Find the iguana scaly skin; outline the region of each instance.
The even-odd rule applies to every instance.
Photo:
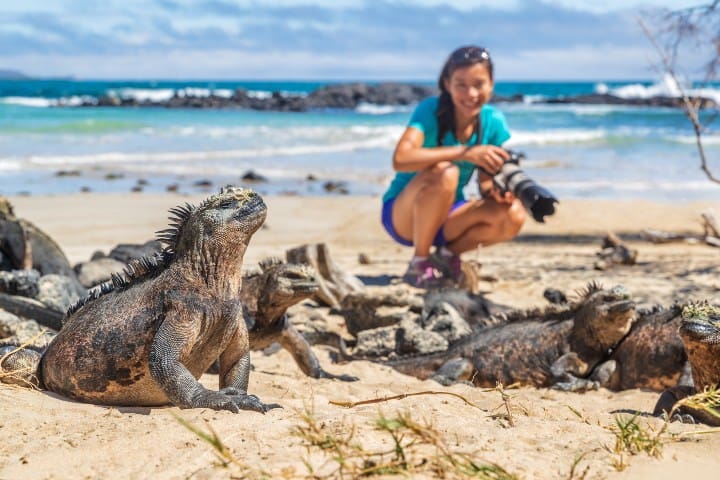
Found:
[[[598,387],[598,382],[585,378],[594,367],[606,358],[610,351],[629,331],[634,317],[634,306],[626,289],[620,286],[608,290],[593,284],[583,294],[578,306],[566,311],[573,313],[571,319],[552,308],[553,320],[541,317],[514,319],[478,331],[450,346],[447,351],[434,354],[391,360],[383,362],[399,371],[421,378],[431,378],[442,366],[446,365],[441,374],[451,372],[456,376],[461,373],[476,386],[493,387],[499,382],[505,385],[517,383],[541,387],[553,386],[557,388],[575,391]],[[444,384],[454,379],[434,377]]]
[[[250,347],[254,350],[263,349],[273,343],[277,342],[292,355],[296,363],[305,374],[313,378],[326,378],[347,381],[357,381],[357,377],[346,375],[335,375],[324,370],[320,365],[308,342],[290,322],[286,314],[288,308],[303,300],[311,297],[319,288],[312,266],[301,264],[285,263],[278,258],[269,258],[260,263],[261,273],[244,276],[241,298],[246,309],[249,322]]]
[[[261,198],[251,190],[229,187],[195,207],[188,204],[170,210],[174,224],[158,237],[168,246],[159,256],[131,262],[123,277],[115,274],[112,282],[71,308],[62,329],[42,356],[38,370],[41,385],[54,392],[85,402],[108,405],[149,406],[171,404],[184,408],[202,407],[237,412],[244,409],[264,412],[277,405],[267,405],[247,393],[249,369],[249,337],[239,296],[242,278],[241,270],[243,257],[251,237],[264,222],[267,208]],[[219,356],[220,391],[207,390],[197,380]]]
[[[607,380],[603,386],[613,390],[623,390],[636,388],[653,390],[659,392],[677,385],[682,381],[687,362],[687,356],[678,330],[681,323],[681,305],[674,304],[667,308],[656,306],[650,309],[636,311],[636,320],[631,330],[613,351],[607,363],[612,369],[608,374]]]
[[[720,386],[720,308],[706,303],[695,303],[685,307],[682,312],[682,319],[679,330],[691,368],[694,386],[679,386],[666,390],[660,397],[654,409],[654,414],[659,415],[672,411],[673,406],[680,400],[694,394],[703,392],[707,389],[713,389],[717,390]],[[704,408],[688,405],[684,405],[677,409],[681,419],[703,423],[714,426],[720,426],[720,410],[716,407]]]

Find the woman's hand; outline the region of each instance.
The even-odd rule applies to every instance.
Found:
[[[498,203],[503,204],[512,204],[516,198],[512,192],[508,191],[503,193],[497,188],[493,188],[491,191],[492,198]]]
[[[479,184],[481,196],[484,199],[491,199],[497,203],[504,204],[511,204],[517,198],[510,191],[503,193],[497,188],[492,179],[481,173],[481,179]]]
[[[463,159],[478,166],[483,168],[488,174],[493,175],[498,173],[505,161],[509,159],[509,154],[503,148],[492,145],[476,145],[466,149],[462,156]]]

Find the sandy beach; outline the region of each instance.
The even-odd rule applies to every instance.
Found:
[[[264,415],[169,408],[110,408],[73,402],[50,393],[0,385],[0,430],[5,440],[0,443],[0,479],[33,478],[278,478],[306,478],[310,464],[320,476],[334,471],[336,464],[316,448],[309,452],[303,440],[291,433],[303,422],[301,413],[310,407],[323,432],[344,437],[356,428],[354,440],[368,450],[392,451],[391,437],[372,428],[380,414],[391,418],[408,411],[416,421],[430,421],[451,449],[468,453],[483,464],[494,465],[522,479],[589,478],[653,478],[704,477],[720,468],[720,432],[694,435],[708,427],[672,423],[662,436],[659,456],[615,452],[616,436],[613,429],[620,411],[651,412],[658,396],[657,392],[601,390],[579,394],[523,387],[504,391],[479,389],[461,385],[448,387],[402,375],[386,367],[362,361],[333,365],[328,347],[313,347],[328,371],[358,376],[361,381],[350,383],[306,378],[284,350],[269,356],[254,352],[249,392],[283,406]],[[596,280],[604,285],[624,284],[641,306],[704,299],[720,303],[719,250],[705,245],[680,243],[657,245],[641,239],[645,228],[675,232],[702,233],[700,213],[719,206],[716,202],[666,203],[640,201],[567,200],[544,225],[529,221],[516,241],[464,254],[464,259],[481,262],[484,279],[480,288],[491,300],[520,308],[546,305],[542,292],[549,286],[571,293]],[[265,198],[268,208],[267,226],[255,235],[244,259],[248,267],[269,255],[284,256],[285,249],[325,241],[336,263],[369,284],[386,285],[402,274],[411,251],[390,241],[379,223],[380,198],[365,196],[306,197],[275,196]],[[17,216],[28,219],[54,237],[72,263],[88,260],[97,249],[106,252],[119,243],[144,243],[167,224],[167,209],[180,203],[198,203],[205,195],[184,196],[167,194],[80,194],[10,198]],[[592,268],[606,232],[613,231],[638,251],[638,264],[599,271]],[[219,465],[211,446],[180,424],[178,416],[206,433],[211,427],[240,464]],[[421,395],[348,408],[332,405],[328,401],[356,401],[424,391],[449,392],[469,400],[470,406],[457,396],[441,394]],[[663,426],[661,419],[638,417],[642,429],[658,433]],[[215,388],[218,376],[205,374],[201,382]],[[360,252],[372,261],[367,265],[358,262]]]

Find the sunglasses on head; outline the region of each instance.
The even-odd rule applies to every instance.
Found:
[[[464,47],[457,50],[452,54],[450,60],[454,63],[466,63],[473,60],[486,61],[490,59],[489,52],[484,48],[472,46],[468,47]]]

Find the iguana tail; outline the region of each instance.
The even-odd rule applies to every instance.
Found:
[[[42,355],[37,351],[19,346],[6,346],[0,347],[0,382],[19,385],[32,388],[41,388],[41,381],[38,374],[38,368]]]

